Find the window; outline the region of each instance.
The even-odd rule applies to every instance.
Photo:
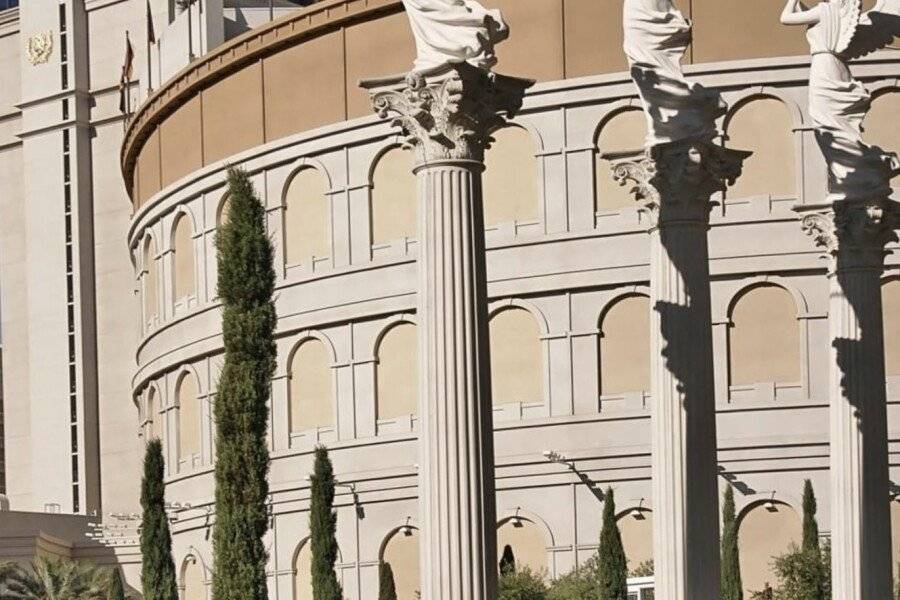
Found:
[[[378,420],[394,419],[407,415],[414,415],[418,413],[418,396],[417,331],[415,325],[404,322],[394,326],[385,333],[379,343],[376,353],[377,357],[376,374],[377,383],[376,416]]]
[[[302,342],[293,355],[290,367],[290,412],[291,432],[293,433],[334,426],[334,418],[332,378],[329,353],[325,344],[317,339],[311,338]]]
[[[600,395],[610,395],[650,391],[650,301],[646,296],[629,296],[615,302],[606,312],[600,325],[599,353],[600,369]]]
[[[775,98],[763,97],[748,102],[737,109],[727,126],[727,145],[731,148],[754,152],[744,163],[742,174],[728,191],[728,198],[737,198],[763,195],[796,197],[796,179],[793,125],[789,111],[783,102]]]
[[[642,110],[625,110],[615,115],[604,124],[597,138],[596,144],[599,154],[643,149],[647,133],[646,119]],[[597,157],[595,172],[596,189],[595,208],[597,212],[610,212],[636,205],[636,201],[629,191],[629,186],[622,186],[614,179],[610,161]]]
[[[484,219],[486,227],[511,222],[535,221],[540,218],[538,172],[535,146],[530,134],[524,129],[517,127],[507,127],[492,133],[495,141],[485,155],[485,171],[483,177]]]
[[[396,146],[382,155],[378,161],[373,172],[373,180],[371,214],[372,240],[373,245],[385,244],[404,237],[411,238],[416,237],[417,205],[415,177],[412,172],[413,164],[412,153]]]
[[[491,369],[493,402],[495,406],[516,402],[529,403],[539,403],[544,401],[543,386],[543,354],[540,337],[540,330],[533,316],[527,310],[520,308],[508,308],[491,317],[489,328]]]
[[[313,269],[313,260],[330,257],[330,218],[329,203],[326,194],[326,181],[316,169],[308,168],[300,171],[292,178],[285,195],[284,237],[285,248],[284,252],[286,264],[290,266],[303,265]]]
[[[794,298],[783,288],[771,284],[752,288],[739,297],[732,310],[729,340],[731,385],[750,385],[763,382],[786,383],[796,383],[800,381],[800,330]]]

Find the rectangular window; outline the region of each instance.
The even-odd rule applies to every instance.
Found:
[[[19,6],[19,0],[0,0],[0,10],[5,10]]]

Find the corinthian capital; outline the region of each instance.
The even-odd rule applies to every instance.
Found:
[[[707,221],[712,204],[710,200],[714,193],[725,190],[728,184],[733,183],[741,174],[743,162],[752,153],[724,148],[706,140],[683,140],[675,142],[657,145],[641,152],[621,153],[605,155],[611,160],[614,178],[623,186],[632,183],[631,192],[651,219],[654,226],[670,221]]]
[[[363,81],[362,86],[370,91],[374,109],[382,118],[392,117],[392,124],[402,129],[407,146],[415,150],[418,164],[444,160],[468,160],[483,161],[485,149],[489,147],[492,140],[490,133],[505,124],[506,118],[514,116],[521,106],[525,91],[535,81],[503,76],[465,63],[443,65],[437,70],[409,73],[401,86],[382,80]]]
[[[900,227],[900,204],[891,200],[882,199],[878,200],[841,200],[830,204],[796,208],[801,217],[801,228],[813,238],[817,246],[823,250],[823,256],[829,259],[831,271],[847,268],[881,267],[886,253],[886,244],[897,239],[895,228]]]

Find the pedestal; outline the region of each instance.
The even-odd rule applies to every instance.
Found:
[[[886,245],[894,236],[893,228],[896,224],[897,203],[885,200],[869,201],[840,200],[828,205],[800,208],[803,229],[824,249],[829,266],[829,312],[830,348],[829,375],[832,576],[833,597],[851,600],[880,600],[892,597],[891,532],[886,393],[881,279]]]
[[[632,190],[650,218],[650,235],[652,450],[652,480],[654,524],[655,597],[660,600],[705,600],[719,598],[719,548],[716,416],[707,235],[712,194],[724,188],[725,182],[735,180],[748,153],[724,149],[707,141],[686,141],[655,146],[641,155],[613,157],[614,175],[623,185],[630,180],[636,184]]]
[[[423,600],[495,600],[497,564],[493,440],[484,237],[481,178],[485,148],[490,144],[489,132],[505,123],[500,114],[512,114],[520,107],[525,89],[534,82],[498,76],[462,63],[431,73],[409,75],[403,88],[373,93],[375,109],[383,116],[395,115],[394,124],[402,127],[408,144],[415,150],[419,225],[419,277],[418,300],[420,375],[420,442],[419,493],[421,537],[421,592]]]

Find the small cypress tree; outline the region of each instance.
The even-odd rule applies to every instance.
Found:
[[[516,572],[515,558],[512,547],[508,544],[504,546],[504,547],[499,564],[499,571],[501,576]]]
[[[389,562],[381,562],[379,570],[379,593],[378,600],[397,600],[397,596],[394,576],[392,568]]]
[[[723,528],[721,552],[721,600],[743,600],[743,587],[741,575],[738,542],[738,531],[733,488],[730,484],[726,490],[722,509],[723,515]]]
[[[820,548],[819,539],[819,530],[816,518],[817,508],[817,502],[811,481],[806,479],[804,485],[802,504],[803,508],[803,528],[802,549],[805,551],[812,551],[819,552]]]
[[[609,487],[604,503],[603,524],[598,552],[599,570],[599,600],[627,600],[627,562],[622,543],[621,536],[616,519],[614,492]]]
[[[342,591],[335,572],[335,566],[337,558],[337,545],[335,536],[337,516],[333,509],[335,490],[333,468],[326,449],[320,446],[315,449],[314,473],[311,478],[310,527],[311,545],[311,573],[313,596],[314,600],[342,600]]]
[[[112,567],[109,574],[109,580],[106,600],[126,600],[123,581],[120,570],[116,567]]]
[[[245,171],[233,169],[228,172],[229,218],[220,228],[216,240],[218,255],[218,291],[223,303],[223,332],[225,356],[214,407],[216,427],[215,499],[216,520],[213,533],[213,563],[212,596],[214,600],[267,600],[266,562],[267,553],[262,539],[268,528],[267,510],[269,455],[266,441],[270,384],[275,367],[275,347],[273,339],[276,315],[272,298],[275,282],[272,246],[265,229],[265,211]]]
[[[178,596],[174,562],[171,553],[171,539],[168,519],[165,508],[164,465],[161,441],[153,438],[148,444],[145,451],[144,468],[141,495],[142,517],[140,540],[142,562],[141,583],[145,600],[178,600]]]

